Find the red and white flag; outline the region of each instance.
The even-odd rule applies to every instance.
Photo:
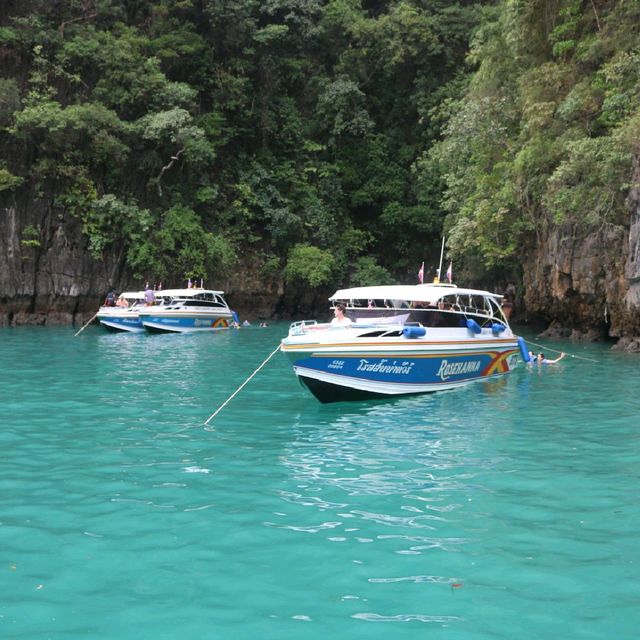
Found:
[[[450,262],[450,264],[447,270],[446,275],[449,283],[452,283],[452,262]]]
[[[424,262],[423,262],[420,269],[418,273],[418,282],[421,284],[423,284],[424,276]]]

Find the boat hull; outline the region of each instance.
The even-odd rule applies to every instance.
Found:
[[[292,361],[294,371],[301,383],[319,400],[324,403],[426,393],[456,388],[478,380],[504,375],[513,369],[518,361],[518,347],[516,341],[503,341],[499,344],[490,344],[472,348],[461,348],[452,343],[448,349],[441,344],[409,350],[398,345],[394,349],[362,351],[338,351],[334,348],[318,349],[304,352],[290,351],[283,344],[283,349]]]
[[[141,322],[144,329],[150,332],[161,333],[177,333],[211,331],[220,330],[229,328],[232,319],[232,315],[187,315],[167,314],[146,314],[141,316]]]
[[[135,314],[118,315],[112,314],[98,314],[98,319],[101,325],[110,331],[120,332],[143,333],[145,330],[139,317]]]

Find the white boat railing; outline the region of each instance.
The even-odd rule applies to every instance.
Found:
[[[300,335],[304,333],[307,328],[314,326],[320,326],[316,320],[303,320],[291,323],[289,329],[289,335]]]

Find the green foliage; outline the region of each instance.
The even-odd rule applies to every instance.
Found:
[[[329,285],[332,281],[335,265],[335,258],[330,252],[305,244],[293,246],[288,255],[284,274],[287,282],[303,284],[315,288],[325,285]]]
[[[356,261],[355,268],[352,278],[353,285],[358,286],[368,286],[392,284],[397,282],[385,268],[377,264],[373,257],[365,256],[360,258]]]
[[[104,250],[124,237],[126,241],[127,252],[133,269],[139,268],[140,264],[137,258],[140,247],[146,243],[146,234],[150,228],[153,221],[149,211],[141,208],[133,202],[127,202],[123,201],[113,194],[107,194],[86,204],[85,208],[78,210],[77,214],[83,222],[83,231],[89,239],[89,249],[95,258],[100,258]]]
[[[330,144],[335,146],[343,138],[347,136],[354,137],[361,137],[373,129],[373,123],[366,109],[366,98],[364,93],[358,88],[357,84],[349,80],[339,79],[326,85],[318,97],[317,112],[319,121],[328,133]]]
[[[18,110],[20,106],[20,94],[18,85],[15,79],[0,78],[0,127],[8,125],[10,122],[14,112]]]
[[[444,138],[415,165],[419,176],[441,175],[445,188],[442,202],[448,213],[445,224],[450,252],[472,265],[481,260],[487,268],[514,264],[523,243],[529,243],[534,231],[569,222],[579,234],[605,223],[627,225],[628,213],[625,207],[639,122],[638,98],[640,94],[640,35],[632,35],[628,21],[640,18],[638,3],[583,3],[578,0],[561,0],[557,3],[505,2],[479,32],[472,52],[479,69],[455,110],[444,102],[449,117]]]
[[[186,278],[206,279],[208,274],[231,268],[237,259],[235,253],[229,242],[220,236],[204,231],[200,218],[195,211],[182,205],[176,205],[165,211],[158,223],[152,229],[145,225],[145,216],[137,212],[137,228],[139,232],[129,251],[129,261],[138,276],[143,274],[157,281],[167,281]]]
[[[580,0],[564,0],[565,6],[558,11],[560,21],[550,34],[549,39],[552,44],[552,51],[554,56],[559,58],[569,56],[575,49],[578,41],[581,13],[581,6],[582,4]]]
[[[27,1],[11,3],[0,12],[0,45],[4,69],[0,83],[0,141],[7,164],[0,169],[0,189],[13,189],[22,184],[51,201],[61,222],[79,219],[91,253],[100,260],[109,254],[134,274],[167,282],[185,277],[224,278],[240,255],[252,251],[270,268],[269,275],[317,288],[333,283],[388,281],[421,258],[440,236],[445,210],[440,197],[443,187],[453,184],[443,164],[419,161],[442,134],[449,111],[439,107],[445,100],[453,110],[467,81],[465,63],[469,42],[481,19],[485,0],[420,2],[413,0],[366,3],[356,0],[108,0]],[[592,91],[610,100],[603,126],[623,116],[633,103],[633,90],[612,67]],[[457,143],[459,159],[482,159],[485,168],[504,159],[505,150],[492,138],[498,118],[481,122],[487,132],[474,143],[471,156]],[[495,111],[516,109],[505,96],[491,101]]]
[[[8,170],[0,167],[0,192],[7,190],[13,190],[20,186],[24,182],[24,178],[11,174]]]
[[[45,154],[55,156],[67,152],[87,167],[91,159],[94,163],[114,162],[124,162],[128,153],[128,148],[121,138],[124,132],[124,126],[115,113],[98,104],[89,104],[71,105],[65,108],[56,100],[32,101],[20,111],[15,113],[12,133],[19,139],[39,145]]]
[[[39,239],[39,231],[32,225],[26,225],[22,231],[21,246],[25,248],[38,248],[42,245]]]
[[[623,224],[626,217],[625,202],[630,185],[628,183],[632,158],[631,148],[620,135],[599,138],[585,138],[571,143],[568,147],[568,155],[558,166],[549,179],[549,188],[543,199],[545,206],[554,216],[557,222],[561,223],[568,219],[579,221],[582,225],[590,227],[598,226],[606,222],[619,224]]]
[[[93,239],[95,229],[90,221],[93,206],[97,197],[97,190],[92,180],[88,178],[83,168],[73,165],[57,166],[58,175],[64,176],[68,187],[57,197],[57,203],[73,216],[82,219],[85,224],[84,232],[90,237],[90,244],[95,255],[99,256],[106,242],[97,246]]]

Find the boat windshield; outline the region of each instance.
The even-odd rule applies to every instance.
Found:
[[[489,296],[474,292],[460,292],[453,290],[440,297],[439,301],[395,299],[332,299],[334,305],[340,302],[346,307],[345,315],[356,323],[386,324],[391,323],[418,323],[424,326],[443,327],[458,327],[465,324],[467,319],[473,319],[482,326],[497,322],[508,325],[497,299],[493,296]]]

